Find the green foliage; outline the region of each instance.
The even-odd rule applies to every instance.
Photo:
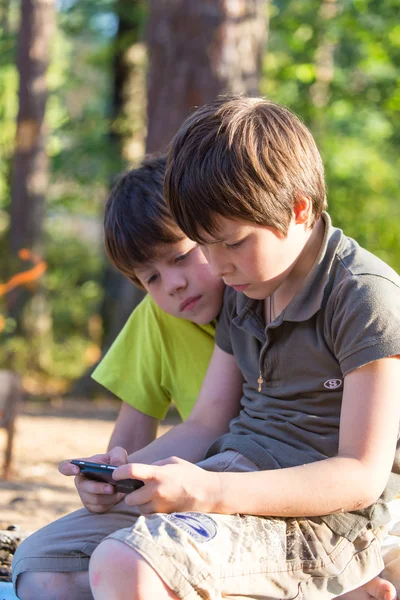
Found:
[[[375,0],[363,0],[338,2],[336,14],[323,13],[323,4],[314,0],[288,1],[276,1],[272,4],[269,47],[264,64],[263,93],[291,108],[304,119],[316,137],[325,163],[328,192],[329,211],[335,224],[400,271],[400,207],[397,199],[400,185],[399,153],[400,133],[400,80],[398,70],[400,58],[400,28],[398,24],[399,0],[381,3]],[[333,71],[329,71],[329,59],[325,66],[325,71],[318,76],[318,57],[330,51],[333,59]],[[325,85],[326,103],[319,104],[315,92],[320,84]]]

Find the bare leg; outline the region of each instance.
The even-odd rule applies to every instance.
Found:
[[[149,564],[134,550],[123,543],[116,540],[109,539],[101,543],[93,553],[89,566],[89,573],[91,589],[95,600],[130,600],[178,600],[177,596],[172,592]]]
[[[378,576],[377,576],[362,586],[337,598],[337,600],[397,600],[397,595],[395,587],[388,581]]]
[[[17,585],[18,597],[22,600],[60,600],[94,600],[90,589],[88,571],[76,571],[78,572],[62,573],[36,572],[24,572],[18,578],[18,587]]]

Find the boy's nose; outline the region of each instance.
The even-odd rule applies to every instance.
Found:
[[[177,291],[183,289],[187,286],[187,281],[185,277],[181,274],[175,274],[168,277],[164,279],[164,285],[165,289],[168,294],[173,294]]]
[[[221,257],[217,256],[210,251],[206,257],[209,264],[210,265],[210,269],[214,276],[223,277],[228,274],[232,272],[232,266],[225,260]]]

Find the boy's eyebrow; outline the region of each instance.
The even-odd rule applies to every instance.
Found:
[[[226,238],[221,238],[215,239],[215,238],[211,241],[209,241],[204,239],[203,238],[201,243],[205,245],[211,245],[224,242],[226,241]]]

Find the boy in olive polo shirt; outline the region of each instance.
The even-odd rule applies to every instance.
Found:
[[[216,346],[199,398],[188,420],[154,442],[140,454],[140,464],[135,457],[114,472],[115,479],[140,478],[146,485],[126,497],[126,502],[139,508],[141,515],[131,527],[113,533],[95,550],[88,569],[94,600],[230,598],[321,599],[334,597],[395,599],[395,589],[377,577],[383,566],[378,538],[389,518],[386,503],[400,491],[398,450],[400,366],[400,280],[394,271],[331,225],[327,214],[323,164],[311,134],[291,111],[260,98],[221,98],[195,111],[182,126],[172,144],[166,178],[166,194],[170,209],[180,228],[201,245],[213,272],[229,286],[217,327]],[[174,456],[155,465],[148,464],[169,454]]]

